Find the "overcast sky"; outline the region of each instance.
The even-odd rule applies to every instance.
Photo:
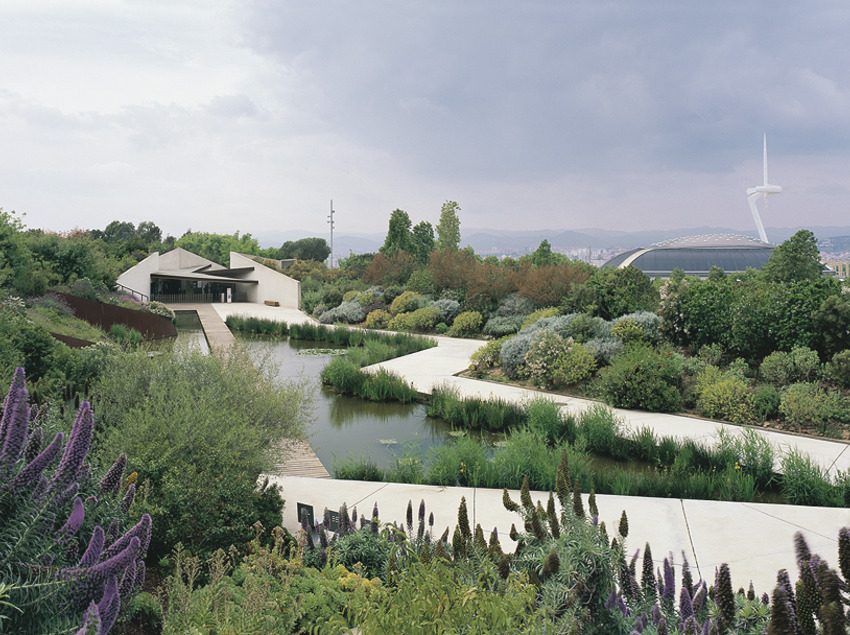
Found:
[[[443,200],[459,201],[462,228],[577,229],[591,227],[630,230],[711,225],[753,230],[744,189],[762,183],[762,138],[767,133],[771,182],[784,187],[762,215],[766,226],[850,225],[850,2],[637,1],[367,0],[363,2],[272,0],[5,0],[0,6],[0,207],[24,213],[26,226],[57,230],[105,227],[111,220],[152,221],[176,237],[189,229],[224,233],[300,229],[326,236],[329,199],[334,199],[337,232],[384,232],[393,208],[436,224]]]

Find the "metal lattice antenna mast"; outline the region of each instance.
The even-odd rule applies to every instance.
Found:
[[[330,257],[330,269],[333,269],[334,261],[334,255],[333,248],[334,250],[333,232],[335,223],[334,222],[334,216],[333,201],[331,198],[330,203],[330,213],[328,217],[328,223],[330,227],[330,250],[331,248]]]
[[[763,185],[757,186],[746,190],[749,206],[762,242],[768,243],[766,234],[756,203],[759,195],[763,195],[765,210],[767,206],[767,198],[768,194],[777,193],[781,193],[782,189],[781,186],[771,185],[768,182],[766,134],[764,136],[763,171],[763,176],[764,180]]]

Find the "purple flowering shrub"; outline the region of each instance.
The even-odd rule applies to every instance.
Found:
[[[64,632],[107,633],[113,627],[121,607],[142,587],[145,574],[144,557],[151,539],[151,516],[143,515],[137,524],[125,530],[126,518],[135,493],[135,485],[123,488],[126,457],[122,454],[101,478],[96,477],[86,459],[91,446],[94,424],[90,404],[83,401],[66,441],[64,432],[56,432],[45,446],[51,425],[47,407],[30,408],[24,370],[18,367],[5,400],[0,421],[0,584],[10,585],[6,604],[0,603],[0,631],[20,633]]]

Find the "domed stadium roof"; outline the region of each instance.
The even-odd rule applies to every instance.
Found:
[[[766,264],[774,246],[747,236],[728,234],[709,234],[674,239],[658,243],[646,248],[637,248],[618,255],[606,262],[604,266],[612,266],[622,268],[631,265],[643,271],[650,277],[668,277],[675,268],[682,269],[686,274],[705,277],[713,266],[719,267],[728,273],[744,271],[748,268],[760,268]]]

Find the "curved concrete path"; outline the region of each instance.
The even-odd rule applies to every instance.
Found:
[[[771,592],[779,569],[784,568],[796,579],[793,534],[801,530],[813,552],[819,553],[833,566],[837,566],[837,537],[839,529],[850,525],[850,509],[692,500],[597,495],[597,504],[610,536],[614,536],[622,510],[627,512],[630,529],[627,545],[632,552],[650,543],[658,566],[669,553],[680,566],[683,553],[698,576],[713,584],[715,569],[724,561],[730,565],[734,588],[745,587],[752,581],[758,593]],[[471,523],[480,524],[487,534],[496,527],[504,549],[511,550],[510,527],[521,522],[518,515],[504,510],[501,490],[380,483],[272,475],[270,479],[281,486],[286,500],[282,524],[293,533],[301,529],[296,509],[298,503],[312,506],[318,518],[326,508],[337,511],[343,502],[367,517],[377,502],[382,521],[403,521],[409,499],[417,510],[420,499],[426,502],[426,511],[435,513],[435,534],[439,535],[447,527],[453,531],[461,497],[466,497]],[[522,401],[546,395],[576,413],[592,405],[592,401],[455,376],[468,367],[470,354],[485,342],[436,337],[439,346],[368,368],[384,368],[406,378],[419,392],[430,393],[436,385],[452,385],[464,396]],[[737,426],[690,417],[614,409],[630,431],[649,425],[657,434],[712,442],[721,428],[736,436],[742,429]],[[794,448],[810,456],[832,474],[850,469],[850,450],[847,443],[823,439],[806,438],[755,428],[782,453]],[[303,312],[243,303],[213,305],[223,321],[228,314],[239,313],[293,322],[313,320]],[[532,492],[532,498],[546,503],[548,493]],[[518,502],[518,491],[511,495]]]
[[[523,403],[532,399],[543,397],[551,399],[573,414],[580,413],[598,402],[591,400],[523,388],[512,385],[455,376],[468,368],[470,355],[486,342],[478,340],[462,340],[437,336],[438,347],[391,360],[369,367],[364,370],[384,369],[406,379],[418,392],[430,394],[436,386],[447,386],[455,389],[463,397],[484,399],[499,398],[506,401]],[[732,437],[743,435],[744,427],[696,417],[611,408],[622,420],[627,432],[635,432],[644,427],[650,427],[658,437],[671,436],[680,439],[692,439],[711,445],[717,442],[720,431]],[[850,443],[836,440],[795,435],[757,427],[750,427],[754,432],[768,440],[775,449],[778,464],[780,456],[793,450],[807,455],[832,476],[850,469]]]

